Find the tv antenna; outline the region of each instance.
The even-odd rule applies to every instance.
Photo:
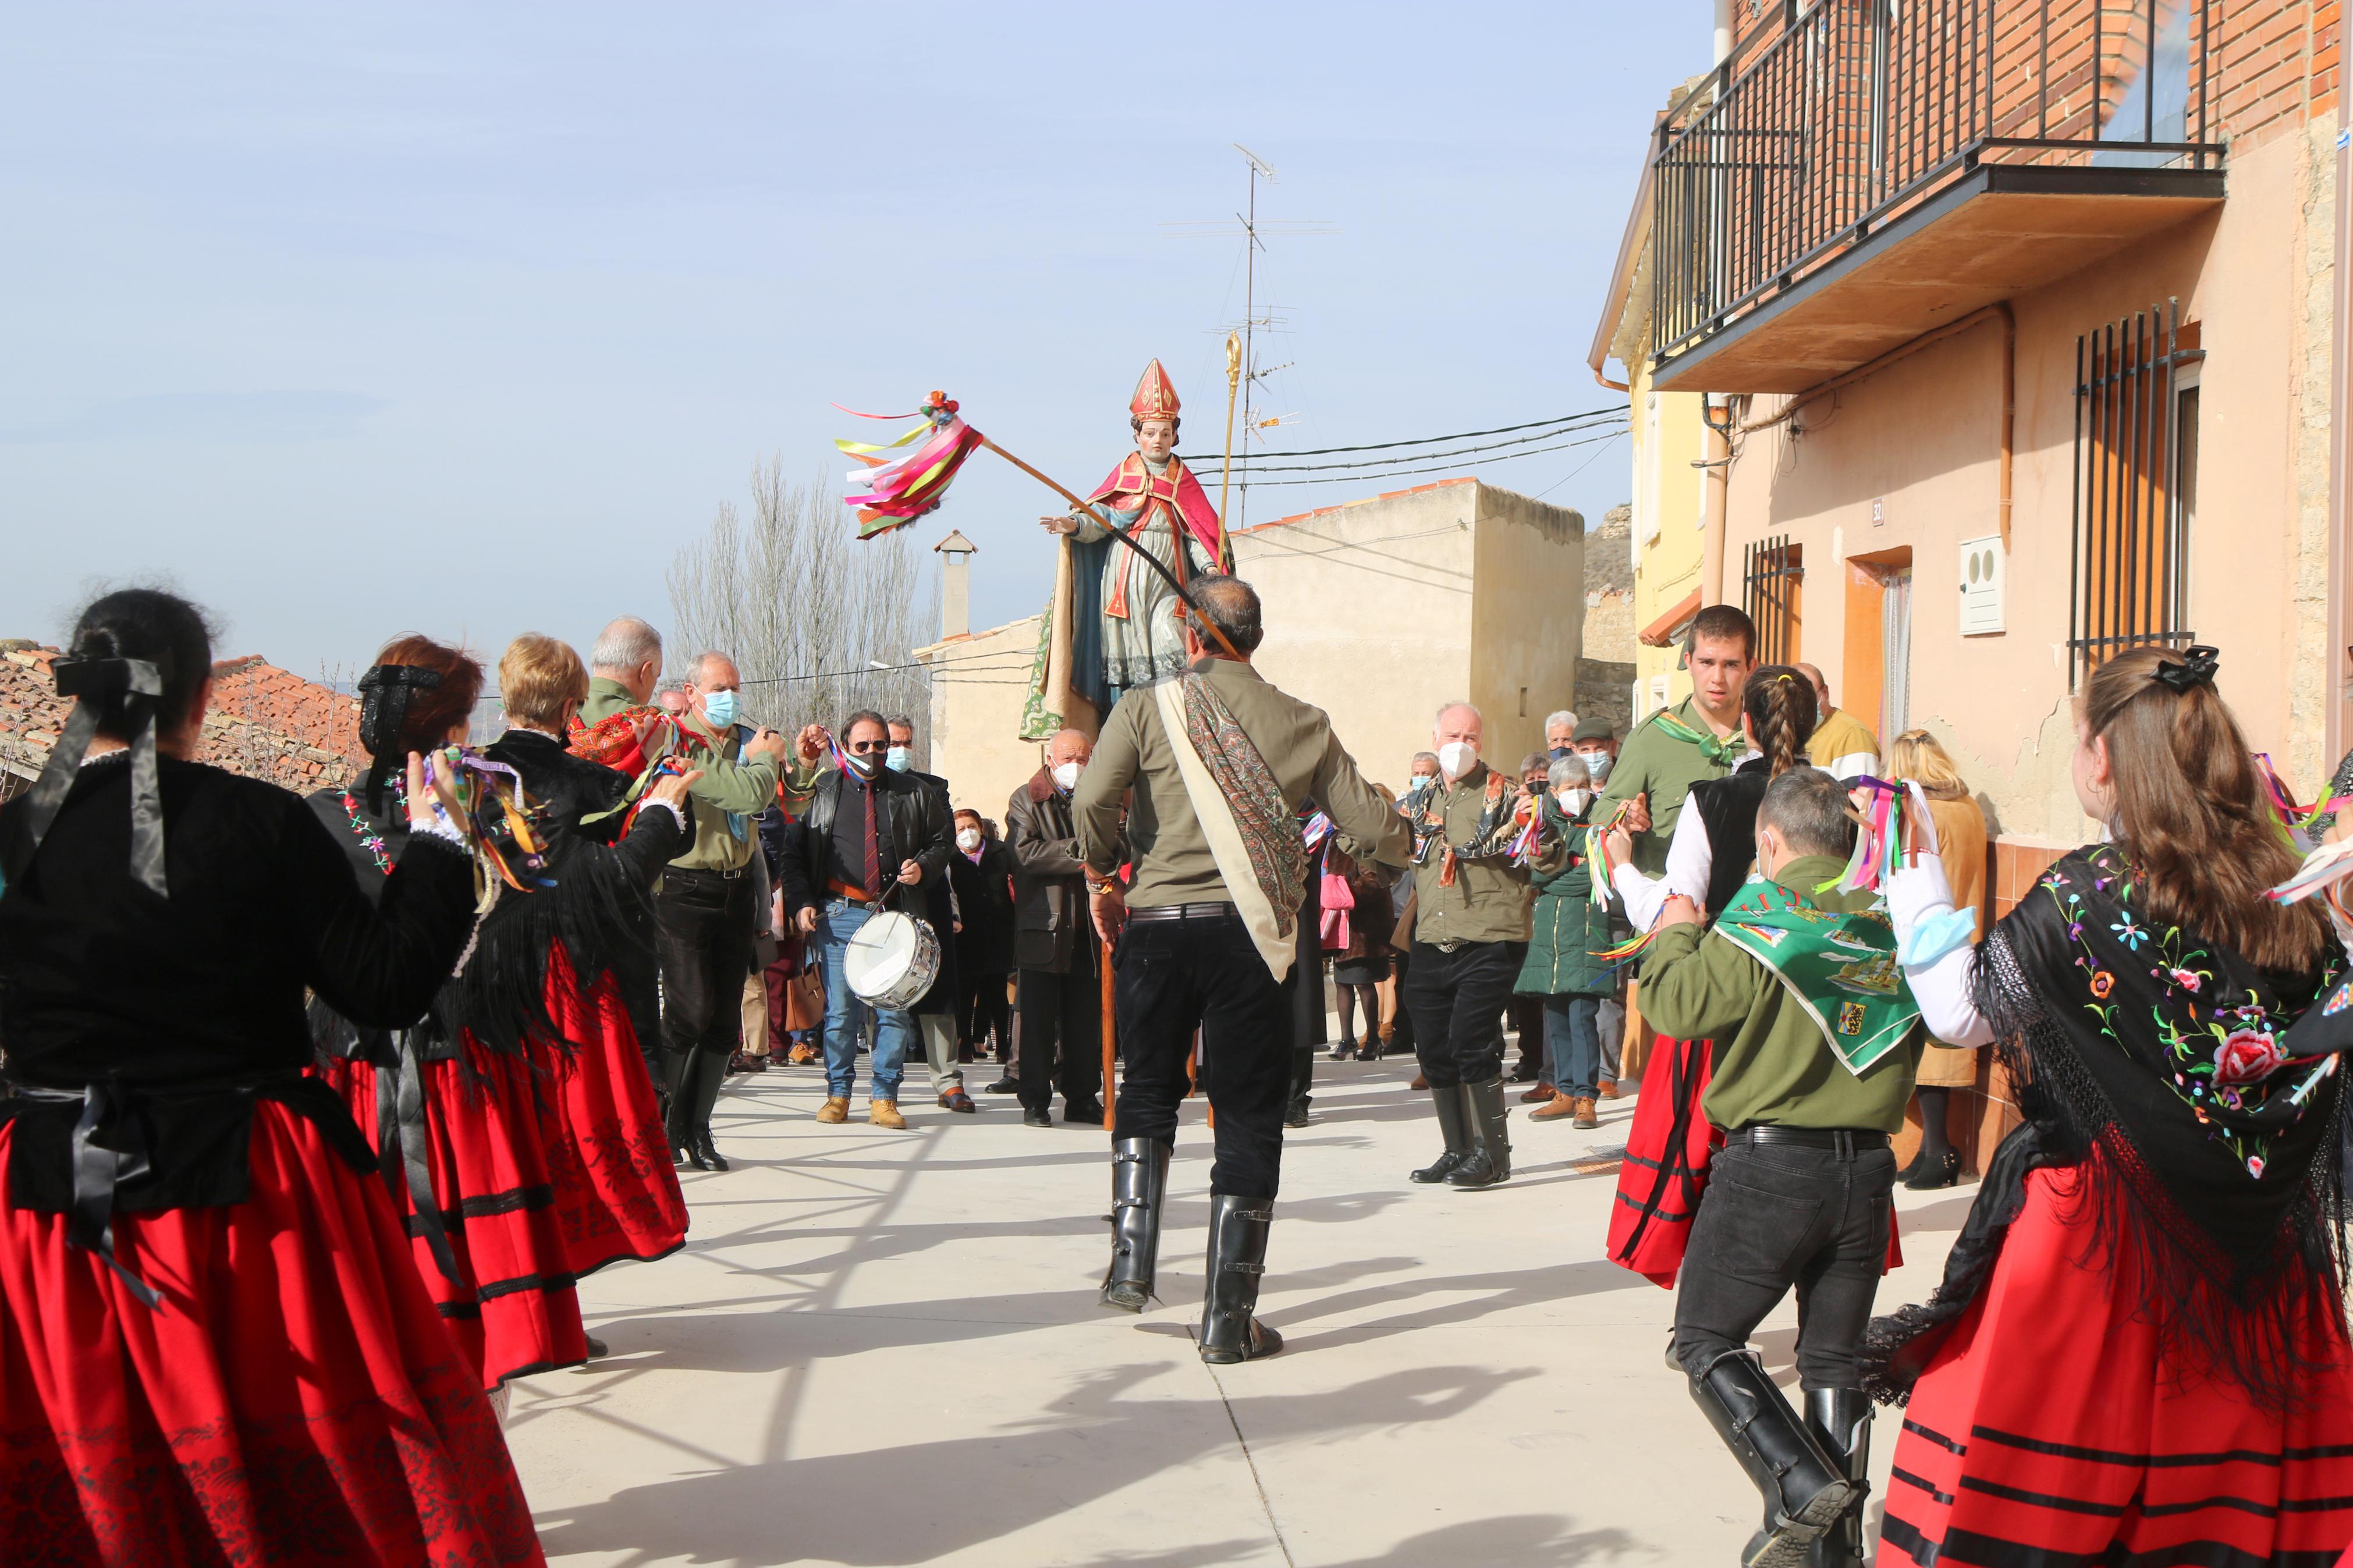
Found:
[[[1260,183],[1281,183],[1276,168],[1246,146],[1235,142],[1233,147],[1247,161],[1246,208],[1234,215],[1235,223],[1209,220],[1163,223],[1161,231],[1168,237],[1240,236],[1246,246],[1246,305],[1243,323],[1242,429],[1245,444],[1261,427],[1296,418],[1292,413],[1261,421],[1255,415],[1254,395],[1261,381],[1296,362],[1261,368],[1256,361],[1254,339],[1257,330],[1281,331],[1287,318],[1277,318],[1271,311],[1285,308],[1272,305],[1263,320],[1255,304],[1255,261],[1269,238],[1338,234],[1340,230],[1326,220],[1259,220],[1256,216],[1256,193]],[[1248,470],[1240,479],[1239,519],[1247,519]]]

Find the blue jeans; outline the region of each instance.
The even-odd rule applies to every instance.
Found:
[[[1543,997],[1546,1045],[1552,1066],[1552,1080],[1557,1093],[1568,1097],[1596,1098],[1600,1052],[1596,1023],[1600,996],[1587,994],[1565,994]]]
[[[826,1011],[823,1048],[828,1097],[848,1099],[854,1085],[857,1040],[872,1025],[871,1099],[897,1100],[903,1060],[914,1034],[911,1013],[903,1009],[876,1009],[857,996],[848,985],[844,962],[848,945],[874,911],[836,898],[824,904],[816,934],[826,990]]]

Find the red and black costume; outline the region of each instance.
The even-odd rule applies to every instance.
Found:
[[[0,1032],[8,1054],[0,1139],[0,1556],[47,1563],[129,1564],[243,1562],[471,1564],[541,1563],[528,1507],[480,1385],[419,1282],[407,1237],[343,1102],[304,1069],[312,1058],[305,988],[372,1029],[401,1028],[423,1015],[458,959],[473,922],[469,858],[452,843],[416,841],[372,900],[361,893],[341,848],[298,797],[269,784],[136,749],[71,772],[89,731],[69,730],[40,786],[0,811],[9,883],[0,901]]]
[[[2099,846],[2061,860],[1978,948],[1970,982],[1974,1007],[1992,1030],[2027,1121],[2000,1144],[1932,1300],[1874,1322],[1864,1366],[1873,1394],[1907,1406],[1884,1517],[1880,1563],[2327,1565],[2353,1541],[2353,1378],[2343,1312],[2340,1135],[2352,992],[2336,958],[2308,974],[2263,973],[2220,942],[2151,917],[2119,850]]]

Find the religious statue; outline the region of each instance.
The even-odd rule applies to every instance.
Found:
[[[1095,730],[1125,690],[1180,673],[1186,668],[1183,637],[1176,617],[1176,595],[1156,571],[1111,537],[1105,520],[1130,532],[1140,545],[1183,581],[1222,569],[1220,523],[1197,479],[1175,453],[1180,420],[1178,397],[1158,359],[1146,366],[1129,407],[1135,447],[1088,499],[1088,510],[1041,518],[1042,527],[1061,537],[1055,591],[1041,639],[1042,668],[1033,684],[1023,732],[1042,738],[1063,725]]]

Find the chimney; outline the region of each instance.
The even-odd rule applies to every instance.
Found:
[[[942,578],[942,620],[941,641],[969,636],[969,558],[978,548],[958,531],[954,531],[934,548],[944,556]]]

